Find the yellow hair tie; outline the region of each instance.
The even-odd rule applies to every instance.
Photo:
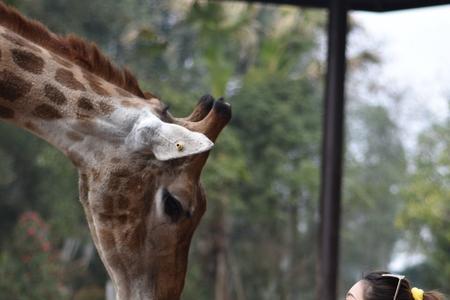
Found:
[[[413,295],[414,300],[423,300],[423,297],[424,291],[421,289],[415,287],[411,289],[412,297]]]

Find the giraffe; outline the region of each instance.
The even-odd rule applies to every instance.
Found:
[[[0,119],[28,131],[45,140],[65,154],[79,171],[79,199],[84,210],[92,238],[101,259],[114,285],[118,299],[177,300],[181,294],[186,273],[188,253],[192,235],[206,209],[205,193],[199,181],[201,172],[216,138],[231,118],[231,106],[221,99],[216,100],[211,96],[203,96],[189,117],[175,118],[160,99],[148,92],[142,92],[135,78],[126,70],[117,69],[94,45],[73,36],[58,36],[39,23],[26,18],[13,8],[0,2]]]

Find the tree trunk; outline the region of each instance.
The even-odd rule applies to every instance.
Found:
[[[226,206],[227,200],[221,199],[218,209],[218,214],[216,224],[216,232],[214,241],[215,245],[216,255],[216,262],[215,285],[215,300],[230,300],[230,288],[229,283],[230,273],[227,260],[228,255],[229,251],[229,232],[228,227],[229,227],[227,214],[226,210],[227,204]]]

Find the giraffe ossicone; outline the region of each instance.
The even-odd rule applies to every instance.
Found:
[[[221,99],[217,100],[210,96],[203,96],[189,117],[175,118],[167,110],[167,106],[150,93],[141,91],[136,79],[127,71],[116,68],[93,45],[75,37],[62,37],[48,31],[43,25],[27,19],[14,9],[0,2],[0,120],[24,129],[44,139],[61,151],[73,162],[79,172],[79,198],[85,213],[91,236],[101,259],[113,283],[119,300],[179,300],[184,284],[189,248],[192,236],[206,209],[206,198],[199,179],[213,143],[231,118],[231,107]]]

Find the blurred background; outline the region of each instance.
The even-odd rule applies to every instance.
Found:
[[[140,80],[141,86],[171,104],[171,112],[177,116],[187,115],[202,94],[223,95],[233,105],[234,119],[221,136],[209,160],[203,179],[208,197],[208,210],[193,239],[186,284],[182,298],[188,300],[314,299],[315,290],[323,86],[325,69],[326,15],[320,10],[241,4],[219,4],[206,1],[168,0],[10,0],[5,2],[15,6],[26,15],[39,20],[57,33],[75,33],[95,42],[118,64],[128,66]],[[403,74],[430,73],[428,59],[438,64],[446,61],[422,51],[428,40],[399,43],[405,26],[377,14],[351,13],[347,82],[346,150],[339,283],[341,295],[367,271],[384,269],[404,273],[419,287],[450,293],[450,92],[443,87],[450,76],[427,79]],[[29,134],[2,123],[0,129],[0,298],[5,299],[58,299],[91,300],[104,299],[107,276],[94,248],[78,198],[77,176],[74,168],[63,155]],[[438,41],[448,38],[444,33],[424,32]],[[409,55],[411,62],[400,62]]]

